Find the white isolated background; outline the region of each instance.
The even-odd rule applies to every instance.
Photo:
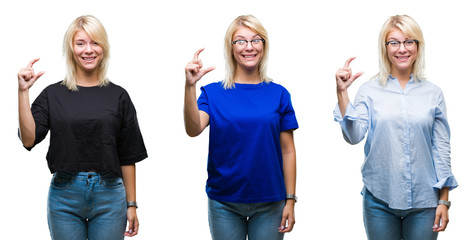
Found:
[[[0,223],[4,228],[0,239],[50,239],[46,218],[46,201],[51,176],[45,160],[49,136],[30,152],[24,150],[17,136],[18,114],[16,73],[34,58],[41,57],[34,70],[46,72],[30,90],[31,103],[45,87],[62,79],[65,73],[61,48],[64,33],[71,22],[80,15],[91,14],[100,19],[108,31],[111,47],[110,80],[128,90],[136,107],[149,158],[137,164],[137,198],[139,205],[140,233],[133,239],[210,239],[207,216],[207,198],[205,189],[208,142],[208,129],[198,137],[192,139],[185,134],[183,122],[184,67],[198,48],[205,47],[201,57],[205,66],[218,67],[199,82],[198,86],[221,80],[224,76],[223,37],[230,22],[240,14],[254,14],[269,31],[270,47],[269,76],[290,91],[300,127],[295,133],[298,164],[296,218],[295,228],[284,239],[366,239],[362,218],[360,166],[363,162],[363,142],[353,147],[343,140],[339,125],[333,121],[332,112],[336,103],[334,74],[350,56],[358,56],[352,64],[353,70],[366,72],[349,90],[352,100],[359,86],[378,72],[377,39],[382,24],[390,15],[409,14],[421,25],[427,44],[426,54],[428,79],[442,88],[445,95],[452,134],[452,168],[460,186],[449,195],[452,203],[449,227],[438,239],[468,239],[473,235],[476,163],[474,154],[475,114],[473,109],[475,82],[474,65],[476,30],[473,4],[469,1],[363,1],[344,0],[338,1],[263,1],[255,0],[215,1],[211,0],[157,1],[109,1],[87,0],[80,1],[18,0],[1,2],[0,11],[0,67],[2,116],[0,120],[1,186],[0,204],[3,208]]]

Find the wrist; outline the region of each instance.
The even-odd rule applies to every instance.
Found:
[[[286,194],[286,202],[290,202],[290,201],[294,203],[296,203],[298,198],[297,197],[295,194]]]
[[[443,205],[447,207],[449,209],[451,206],[451,201],[441,200],[439,200],[438,203],[438,205]]]
[[[138,206],[136,201],[127,201],[127,208],[132,207],[136,208],[137,210]]]

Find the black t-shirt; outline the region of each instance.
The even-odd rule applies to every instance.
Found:
[[[78,87],[79,91],[71,91],[59,82],[46,87],[33,103],[31,108],[36,126],[36,137],[34,145],[42,141],[50,130],[50,146],[46,157],[49,168],[52,173],[60,171],[95,171],[112,170],[122,177],[121,165],[133,164],[147,158],[147,153],[139,127],[135,109],[131,100],[125,89],[112,83],[104,87]]]

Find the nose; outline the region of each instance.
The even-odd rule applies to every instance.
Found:
[[[248,50],[252,50],[253,48],[251,40],[250,42],[249,40],[246,44],[245,49]]]
[[[401,52],[406,52],[407,50],[405,46],[405,43],[401,42],[398,48],[398,51]]]
[[[91,44],[86,44],[85,51],[87,53],[92,53],[93,52]]]

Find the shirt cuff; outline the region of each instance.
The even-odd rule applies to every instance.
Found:
[[[437,182],[433,187],[437,189],[441,189],[448,186],[449,190],[453,190],[454,188],[458,187],[458,184],[454,176],[452,175],[451,175]]]
[[[346,119],[353,120],[357,120],[357,112],[353,105],[350,103],[349,103],[346,109],[344,118],[342,117],[339,106],[337,103],[336,106],[334,110],[334,121],[338,122],[342,122],[346,120]]]

